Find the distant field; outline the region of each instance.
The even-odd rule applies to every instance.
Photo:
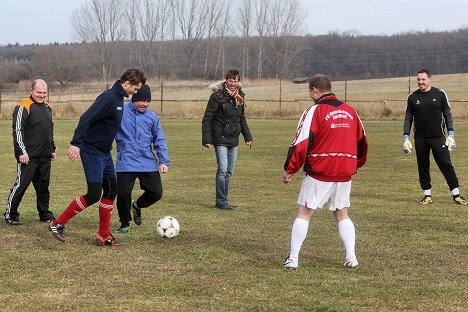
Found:
[[[328,210],[318,211],[302,250],[299,270],[292,272],[284,270],[280,264],[289,251],[290,229],[295,213],[301,175],[296,176],[290,185],[281,184],[281,174],[288,146],[294,134],[296,119],[280,120],[249,119],[255,142],[251,149],[241,145],[231,188],[231,200],[240,207],[227,213],[214,208],[215,157],[213,152],[201,148],[200,119],[162,119],[172,162],[170,172],[163,176],[164,196],[160,202],[143,211],[143,225],[132,225],[131,232],[122,238],[124,246],[115,249],[93,246],[98,221],[97,206],[90,207],[67,224],[65,244],[53,239],[46,225],[38,222],[33,188],[28,189],[20,209],[23,226],[13,228],[0,221],[1,242],[0,247],[0,298],[2,311],[230,311],[422,311],[467,311],[468,279],[466,263],[468,256],[468,208],[451,205],[451,196],[441,174],[432,164],[434,204],[424,208],[416,204],[422,195],[418,185],[415,155],[404,155],[401,151],[402,122],[364,121],[370,145],[368,163],[354,176],[350,214],[357,227],[357,252],[361,266],[355,270],[343,269],[343,251],[332,215]],[[59,214],[74,197],[84,192],[85,186],[80,161],[68,162],[65,153],[77,120],[55,120],[58,160],[53,163],[51,189],[51,208]],[[16,174],[12,149],[11,120],[0,120],[0,197],[5,201]],[[464,196],[468,195],[468,123],[458,122],[456,126],[457,149],[452,155]],[[155,222],[164,215],[176,216],[181,225],[181,234],[173,240],[157,238],[155,230]],[[117,210],[113,211],[112,230],[118,227]]]
[[[416,81],[413,76],[409,82],[408,77],[366,80],[340,81],[333,82],[333,90],[340,98],[345,99],[358,110],[363,120],[402,120],[405,108],[405,102],[408,92],[416,89]],[[247,80],[242,82],[246,93],[247,113],[251,118],[295,118],[310,103],[307,84],[294,84],[289,81],[282,81],[280,86],[280,80]],[[200,118],[203,114],[210,93],[208,86],[215,81],[163,81],[163,101],[161,105],[161,81],[151,80],[147,82],[153,89],[153,100],[152,107],[161,116],[169,118]],[[57,119],[77,118],[109,84],[95,82],[91,84],[74,85],[65,90],[51,88],[49,100],[54,107]],[[452,103],[453,113],[456,120],[468,120],[468,85],[464,82],[468,79],[468,74],[434,75],[433,80],[434,85],[446,90]],[[0,118],[6,119],[11,118],[11,112],[14,106],[22,99],[27,96],[28,83],[23,82],[14,90],[3,90],[2,95],[2,110],[0,114]]]

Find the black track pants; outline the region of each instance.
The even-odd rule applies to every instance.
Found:
[[[431,189],[430,164],[430,155],[431,149],[435,161],[440,170],[445,178],[450,190],[459,187],[458,179],[451,161],[450,154],[447,147],[445,145],[445,137],[439,137],[435,138],[415,138],[415,147],[416,151],[418,168],[420,185],[422,190]]]

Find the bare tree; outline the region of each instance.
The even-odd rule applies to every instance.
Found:
[[[117,0],[86,0],[81,7],[72,13],[71,23],[74,30],[75,37],[83,42],[95,43],[99,44],[100,48],[101,66],[101,76],[104,81],[108,81],[112,70],[114,52],[116,43],[124,38],[125,32],[124,24],[125,20],[123,14],[125,8],[124,2]]]
[[[206,48],[204,70],[204,77],[208,79],[208,66],[209,54],[211,46],[211,41],[215,30],[219,25],[219,20],[222,13],[227,10],[227,0],[205,0],[206,10],[206,15],[205,13],[206,21],[206,39],[207,43]]]
[[[74,49],[57,45],[46,45],[35,48],[32,57],[33,70],[37,73],[41,73],[41,77],[48,80],[59,82],[63,87],[67,87],[70,81],[81,81],[81,69],[75,56]]]
[[[162,50],[162,42],[166,35],[164,27],[168,20],[170,11],[170,5],[169,0],[132,0],[131,4],[133,9],[129,11],[128,18],[131,22],[134,17],[135,21],[129,24],[134,25],[135,29],[130,32],[135,34],[130,38],[134,44],[135,50],[134,52],[139,63],[139,65],[145,72],[149,73],[155,66],[156,72],[160,72],[158,66],[160,61],[161,55],[155,61],[154,54],[155,44],[157,40],[161,40],[160,47],[160,53]]]
[[[304,18],[299,0],[270,0],[269,21],[267,31],[269,43],[268,47],[271,54],[268,59],[272,62],[274,73],[276,78],[283,78],[291,63],[300,52],[300,41],[298,35],[301,22]]]
[[[232,29],[231,11],[225,5],[223,12],[222,19],[220,24],[216,31],[216,35],[218,38],[219,49],[218,54],[215,70],[214,76],[217,77],[219,68],[221,67],[221,73],[225,73],[225,44],[226,40],[229,36],[228,31]]]
[[[205,2],[198,0],[171,0],[173,12],[177,23],[178,30],[182,36],[184,46],[184,50],[186,58],[186,64],[188,72],[187,74],[189,79],[192,78],[193,68],[193,62],[194,54],[199,45],[204,33],[206,24],[205,11],[206,11]]]
[[[251,28],[252,24],[253,6],[252,0],[241,0],[239,11],[239,17],[242,28],[243,47],[242,58],[242,74],[243,78],[249,77],[249,43]]]
[[[264,38],[267,30],[269,13],[268,14],[269,8],[269,4],[270,0],[258,0],[256,4],[255,11],[255,18],[256,16],[255,24],[258,36],[259,36],[258,46],[258,50],[257,77],[260,78],[263,76],[263,64],[264,42]]]

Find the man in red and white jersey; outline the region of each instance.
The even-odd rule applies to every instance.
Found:
[[[298,200],[299,205],[297,215],[292,227],[290,255],[283,262],[283,267],[289,269],[296,269],[298,265],[298,257],[302,244],[306,237],[310,220],[317,208],[321,208],[326,204],[334,214],[337,224],[340,237],[343,242],[346,254],[344,263],[345,267],[353,268],[358,266],[358,262],[355,252],[355,227],[348,215],[350,204],[351,178],[366,162],[368,145],[364,129],[358,114],[350,105],[339,100],[331,91],[331,83],[328,77],[324,75],[314,75],[309,82],[310,97],[316,104],[307,108],[302,115],[294,138],[289,149],[286,161],[284,165],[283,182],[288,184],[296,172],[303,167],[306,174],[303,180]]]

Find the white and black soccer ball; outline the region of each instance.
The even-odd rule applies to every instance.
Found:
[[[156,225],[156,229],[157,233],[160,237],[167,238],[171,238],[175,237],[179,234],[180,228],[179,222],[173,217],[169,216],[162,217],[164,218],[159,219]]]

